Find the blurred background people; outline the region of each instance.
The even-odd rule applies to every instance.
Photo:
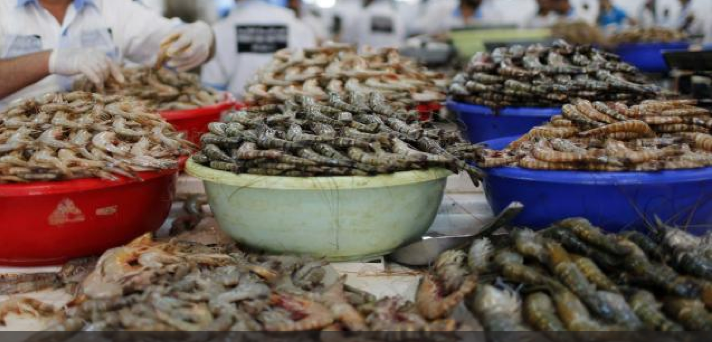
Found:
[[[488,5],[487,0],[460,0],[458,1],[442,1],[443,4],[435,7],[423,17],[426,28],[426,33],[431,34],[442,34],[455,29],[473,26],[502,25],[503,17],[496,6]]]
[[[339,0],[335,2],[334,6],[327,10],[327,25],[334,40],[339,41],[343,41],[346,28],[354,26],[355,22],[361,11],[363,11],[363,0]]]
[[[530,28],[541,28],[550,27],[560,21],[569,21],[576,20],[577,18],[575,11],[568,0],[537,0],[538,9],[532,17],[526,22],[524,26]]]
[[[363,0],[363,8],[351,25],[345,27],[344,33],[341,40],[347,43],[357,44],[363,47],[368,46],[376,48],[391,47],[397,47],[402,45],[405,41],[407,33],[405,24],[398,12],[395,4],[390,0]]]
[[[218,20],[218,14],[217,3],[213,1],[175,0],[167,0],[169,1],[164,1],[163,6],[159,7],[155,2],[151,5],[155,8],[161,8],[165,16],[170,17],[177,17],[187,22],[193,22],[197,20],[201,20],[212,24]]]
[[[274,53],[280,49],[289,48],[307,48],[316,46],[316,38],[312,31],[296,17],[294,12],[286,8],[270,4],[263,0],[238,0],[237,4],[228,17],[218,22],[214,27],[216,39],[216,57],[203,67],[201,75],[202,82],[206,85],[221,90],[226,90],[233,94],[237,99],[241,99],[249,79],[261,68],[270,62]]]
[[[656,0],[646,0],[642,5],[638,12],[637,19],[637,25],[643,28],[648,28],[655,27],[657,24],[656,20],[657,16],[657,4]]]
[[[615,27],[621,27],[629,24],[634,25],[636,24],[635,20],[629,17],[627,13],[621,8],[613,4],[611,0],[599,0],[599,13],[597,22],[599,26],[606,27],[612,26]]]
[[[596,25],[600,13],[599,8],[599,0],[571,0],[569,4],[571,8],[571,12],[576,14],[576,20],[582,20],[592,25]]]
[[[287,0],[287,7],[293,10],[298,18],[310,29],[315,36],[318,44],[329,40],[329,32],[321,17],[316,14],[309,6],[305,4],[303,0]]]

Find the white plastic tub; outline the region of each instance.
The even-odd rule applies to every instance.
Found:
[[[428,230],[434,220],[443,197],[447,177],[453,173],[444,169],[431,169],[423,171],[413,171],[370,177],[318,177],[306,178],[261,176],[245,174],[240,175],[211,169],[191,161],[187,165],[187,173],[204,181],[211,208],[221,228],[238,241],[250,247],[274,253],[295,253],[323,257],[331,261],[363,260],[387,254],[406,242],[419,238]]]

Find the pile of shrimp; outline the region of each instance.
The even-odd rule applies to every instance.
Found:
[[[459,131],[439,128],[432,123],[418,121],[418,112],[402,110],[392,107],[380,92],[364,93],[351,92],[344,98],[333,92],[325,103],[319,103],[313,98],[299,94],[282,105],[265,105],[227,114],[225,122],[216,122],[208,125],[210,132],[201,137],[202,150],[192,157],[194,162],[222,171],[273,176],[306,177],[327,176],[364,176],[437,167],[448,168],[454,171],[468,171],[476,178],[480,178],[480,171],[467,164],[465,160],[473,160],[479,148],[463,139]]]
[[[537,44],[526,47],[520,45],[498,48],[491,53],[479,53],[473,56],[463,72],[454,77],[449,87],[449,95],[457,101],[487,106],[497,109],[505,107],[557,107],[577,98],[593,100],[633,102],[657,97],[661,92],[659,87],[649,83],[635,67],[620,60],[619,56],[585,45],[571,45],[561,39],[549,47]]]
[[[688,38],[687,34],[681,31],[673,29],[660,27],[653,27],[651,28],[630,28],[614,34],[610,37],[610,42],[616,45],[630,43],[661,43],[678,42],[687,40]]]
[[[552,26],[552,36],[558,38],[562,39],[571,44],[578,45],[591,45],[602,46],[606,44],[606,38],[603,32],[599,27],[584,20],[577,20],[575,21],[560,21]]]
[[[480,158],[479,166],[486,168],[506,166],[518,166],[523,168],[549,170],[630,171],[649,171],[702,168],[712,165],[712,114],[707,110],[696,106],[696,100],[651,100],[629,107],[622,103],[591,102],[586,100],[578,100],[563,106],[563,114],[554,116],[548,124],[536,127],[501,151],[484,150]]]
[[[117,95],[102,95],[84,92],[61,93],[47,94],[36,99],[26,99],[15,102],[0,113],[0,183],[9,183],[39,181],[53,181],[97,177],[109,180],[117,180],[119,176],[136,178],[135,172],[178,168],[178,156],[190,153],[190,143],[185,141],[160,115],[150,112],[139,102]]]
[[[468,251],[453,250],[443,253],[434,265],[435,274],[441,277],[425,278],[418,289],[418,297],[434,292],[445,298],[460,298],[463,293],[474,293],[466,303],[487,331],[712,331],[712,241],[711,236],[697,237],[678,229],[659,224],[650,236],[637,231],[609,235],[583,218],[571,218],[556,223],[551,227],[539,232],[521,228],[514,229],[510,234],[479,238],[474,241]],[[438,302],[418,301],[434,317],[453,309],[452,305],[443,306],[445,301]]]
[[[423,315],[417,305],[396,297],[376,298],[370,294],[346,285],[343,277],[328,281],[328,263],[306,257],[245,254],[234,244],[204,244],[192,243],[180,238],[156,239],[147,234],[126,245],[105,252],[96,263],[96,267],[78,285],[75,297],[64,310],[56,311],[41,302],[17,295],[0,305],[0,325],[9,313],[30,314],[47,317],[51,320],[48,330],[55,331],[101,330],[178,331],[375,331],[401,332],[470,330],[474,328],[443,315],[431,319]]]
[[[154,110],[162,111],[187,110],[214,105],[223,100],[223,95],[212,89],[203,87],[197,75],[189,73],[180,73],[163,68],[158,70],[148,67],[126,67],[121,69],[125,79],[123,84],[110,77],[101,90],[86,78],[79,79],[74,85],[74,90],[81,91],[127,96],[142,100],[146,105]]]
[[[444,75],[429,71],[415,62],[400,55],[397,49],[368,50],[360,54],[354,46],[346,45],[328,45],[321,48],[297,50],[282,50],[275,53],[273,61],[261,70],[247,86],[246,102],[254,104],[280,103],[297,95],[311,96],[319,101],[328,99],[329,92],[344,95],[348,91],[371,92],[381,92],[388,100],[401,102],[405,106],[413,107],[419,103],[439,102],[445,99],[444,93],[448,80]]]

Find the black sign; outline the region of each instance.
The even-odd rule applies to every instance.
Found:
[[[271,54],[288,46],[288,41],[289,31],[286,25],[236,25],[237,37],[237,53],[252,53]]]
[[[372,16],[371,19],[371,31],[374,33],[379,33],[390,34],[394,32],[394,26],[392,18],[387,16]]]

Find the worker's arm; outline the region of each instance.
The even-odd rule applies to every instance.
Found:
[[[124,82],[123,76],[117,65],[101,51],[93,49],[59,49],[51,51],[45,51],[26,55],[10,59],[0,59],[0,75],[3,79],[0,83],[0,98],[4,98],[20,90],[41,80],[51,74],[66,76],[82,75],[86,77],[100,89],[103,89],[104,81],[111,75],[119,82]]]
[[[8,59],[0,59],[0,73],[2,80],[0,83],[0,99],[4,98],[20,90],[41,80],[49,75],[49,62],[51,51],[43,51],[27,55]]]

